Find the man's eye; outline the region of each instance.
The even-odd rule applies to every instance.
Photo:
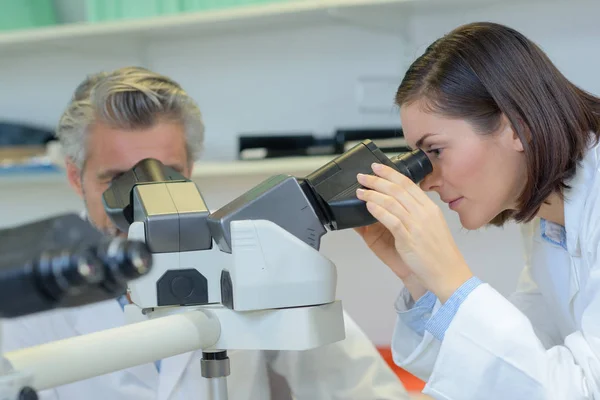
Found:
[[[119,178],[124,174],[122,173],[118,173],[120,174],[116,174],[111,177],[110,181],[111,183]]]
[[[109,185],[111,184],[123,174],[115,174],[117,175],[113,175],[102,177],[100,181],[104,184]]]

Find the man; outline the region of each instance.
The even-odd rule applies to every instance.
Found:
[[[131,67],[89,77],[76,90],[71,102],[60,119],[57,133],[66,154],[66,169],[69,182],[85,203],[88,220],[98,229],[111,235],[119,234],[105,213],[101,199],[102,194],[114,179],[144,158],[155,158],[190,178],[194,161],[202,147],[204,128],[200,112],[194,101],[173,80],[144,69]],[[280,398],[270,393],[269,371],[283,377],[296,399],[310,400],[327,399],[404,399],[406,393],[400,382],[384,362],[366,336],[346,314],[346,340],[310,351],[229,351],[232,372],[228,378],[229,398],[235,400]],[[205,399],[207,382],[200,374],[200,352],[192,352],[161,360],[157,365],[151,363],[45,391],[44,398],[55,399],[117,400],[126,399]],[[4,335],[5,351],[120,326],[126,323],[122,303],[112,300],[80,308],[60,310],[7,322]]]

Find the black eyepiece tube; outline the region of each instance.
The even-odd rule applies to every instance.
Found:
[[[431,162],[425,152],[419,149],[418,149],[408,153],[404,153],[390,159],[390,160],[402,174],[406,176],[414,182],[417,183],[421,182],[433,169]]]
[[[119,297],[126,292],[128,282],[149,273],[152,265],[152,255],[146,244],[140,241],[131,241],[120,238],[105,237],[89,223],[75,214],[65,214],[15,227],[0,230],[0,318],[12,318],[58,308],[81,306]]]
[[[393,157],[389,159],[371,140],[366,140],[346,152],[306,177],[304,185],[308,187],[307,194],[312,196],[315,209],[320,218],[321,222],[331,230],[338,230],[368,225],[376,221],[367,209],[365,203],[356,197],[356,189],[361,187],[356,178],[357,173],[372,174],[371,163],[381,163],[396,170],[418,184],[434,169],[426,153],[419,149]]]

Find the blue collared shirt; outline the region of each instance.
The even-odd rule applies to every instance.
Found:
[[[433,312],[437,299],[435,295],[429,291],[418,300],[410,310],[398,313],[400,319],[414,331],[423,337],[426,330],[440,341],[443,340],[445,333],[457,312],[460,306],[473,290],[483,282],[476,277],[472,277],[457,289],[449,299],[434,314]],[[553,244],[558,245],[567,251],[566,236],[566,229],[561,225],[541,219],[540,226],[541,235],[542,239]]]
[[[541,218],[540,225],[540,230],[542,239],[546,241],[555,245],[561,246],[565,250],[567,250],[567,240],[566,229],[561,225]]]
[[[425,331],[429,332],[436,338],[441,341],[446,331],[453,319],[461,304],[474,289],[483,282],[476,277],[472,277],[457,289],[447,301],[434,314],[433,311],[437,298],[433,293],[429,291],[418,300],[410,310],[403,312],[399,312],[399,316],[405,324],[420,335],[424,335]]]

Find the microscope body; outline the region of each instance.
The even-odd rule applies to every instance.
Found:
[[[232,310],[243,311],[288,308],[334,303],[337,278],[335,265],[317,250],[267,218],[253,220],[252,216],[228,223],[228,233],[232,238],[228,252],[213,244],[213,238],[224,236],[219,225],[209,226],[210,212],[195,184],[154,160],[145,160],[132,169],[131,174],[122,177],[112,185],[114,190],[105,196],[105,205],[119,229],[127,228],[129,240],[144,241],[152,252],[154,268],[149,273],[128,285],[131,301],[143,310],[169,306],[193,306],[213,304],[222,304]],[[275,209],[287,214],[291,197],[287,200],[265,203],[266,209]]]
[[[286,309],[335,303],[337,276],[335,265],[319,252],[321,237],[329,231],[367,225],[375,222],[363,202],[356,197],[356,189],[360,187],[356,178],[357,173],[371,173],[372,162],[387,164],[417,182],[432,170],[426,154],[420,150],[390,159],[367,139],[303,179],[288,175],[273,176],[221,208],[211,213],[195,184],[175,171],[152,159],[143,160],[114,182],[104,194],[105,209],[118,228],[128,233],[130,239],[145,241],[152,253],[154,267],[151,273],[129,284],[130,298],[141,309],[154,311],[164,307],[177,306],[190,307],[218,305],[237,312]]]
[[[175,180],[136,185],[131,192],[133,207],[133,222],[128,229],[128,239],[145,241],[152,253],[156,268],[140,280],[131,283],[129,290],[132,301],[143,309],[167,306],[198,305],[216,303],[220,302],[220,291],[217,285],[220,278],[219,255],[213,248],[213,243],[206,221],[209,212],[199,190],[193,182],[185,180]]]

